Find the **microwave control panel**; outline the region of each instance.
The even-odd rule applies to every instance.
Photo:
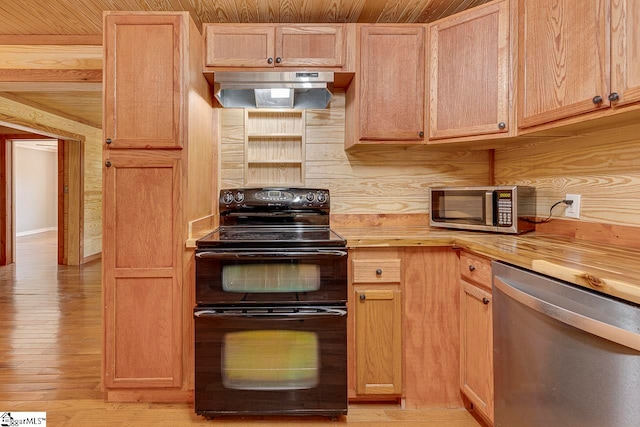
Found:
[[[503,227],[511,227],[513,223],[512,213],[513,211],[513,202],[512,191],[508,190],[498,190],[496,195],[497,203],[497,225]]]

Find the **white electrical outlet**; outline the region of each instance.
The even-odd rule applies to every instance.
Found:
[[[572,205],[566,207],[565,212],[565,217],[574,218],[579,219],[580,215],[581,196],[577,194],[566,194],[566,200],[571,200],[573,201]]]

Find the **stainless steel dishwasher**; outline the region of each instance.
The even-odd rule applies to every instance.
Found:
[[[494,379],[495,383],[495,427],[640,427],[640,306],[629,303],[500,262],[493,262]]]

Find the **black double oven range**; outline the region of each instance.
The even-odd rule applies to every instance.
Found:
[[[195,412],[208,418],[226,415],[320,415],[334,418],[347,413],[347,350],[346,340],[347,260],[346,241],[329,228],[330,191],[322,189],[282,188],[255,188],[249,189],[222,190],[220,196],[220,228],[196,242],[195,363]]]

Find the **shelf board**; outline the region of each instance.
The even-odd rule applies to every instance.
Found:
[[[278,164],[282,163],[289,164],[301,164],[303,161],[300,159],[285,159],[281,160],[248,160],[247,163],[250,164]]]
[[[302,134],[280,133],[270,133],[268,134],[247,134],[247,138],[252,139],[271,139],[286,138],[290,138],[295,139],[302,138]]]

